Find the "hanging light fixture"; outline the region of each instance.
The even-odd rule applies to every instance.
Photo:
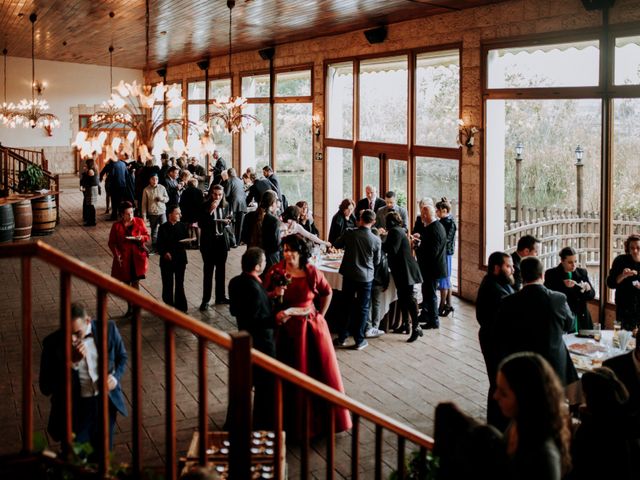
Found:
[[[246,130],[260,123],[257,118],[253,115],[243,113],[243,110],[247,103],[247,99],[240,96],[237,97],[231,96],[229,97],[219,97],[213,100],[212,105],[217,110],[204,116],[204,119],[210,124],[211,128],[221,132],[222,128],[228,133],[231,134]],[[232,76],[232,12],[235,5],[235,0],[227,0],[227,6],[229,9],[229,52],[228,65],[229,75]]]
[[[7,103],[7,58],[8,50],[4,47],[3,52],[3,63],[4,85],[4,100],[2,104],[0,104],[0,122],[5,126],[12,128],[16,128],[16,106],[12,103]]]
[[[22,99],[17,106],[16,123],[21,124],[25,127],[32,127],[30,128],[42,127],[49,130],[60,125],[59,119],[53,114],[45,112],[50,108],[48,102],[41,98],[36,99],[35,61],[35,23],[37,19],[36,13],[32,13],[29,17],[32,27],[32,46],[31,51],[32,55],[32,80],[31,84],[32,96],[31,100]]]

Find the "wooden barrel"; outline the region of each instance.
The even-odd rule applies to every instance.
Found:
[[[31,201],[26,200],[13,204],[13,210],[15,222],[15,228],[13,236],[14,240],[22,240],[29,239],[31,235],[33,218]]]
[[[48,235],[54,232],[56,222],[56,218],[55,197],[51,195],[48,195],[44,197],[32,200],[33,222],[32,235]]]
[[[10,203],[0,206],[0,243],[12,242],[13,238],[13,234],[15,225],[14,220],[13,209]]]

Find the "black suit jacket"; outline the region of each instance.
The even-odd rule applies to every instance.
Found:
[[[260,178],[255,181],[249,189],[246,200],[247,204],[248,204],[254,201],[259,204],[260,204],[262,197],[265,192],[269,190],[274,190],[271,184],[266,178]]]
[[[369,206],[369,201],[366,197],[359,200],[356,205],[355,212],[355,216],[358,220],[362,211],[366,209],[369,209],[370,205]],[[374,202],[374,206],[373,211],[377,213],[378,209],[385,207],[386,205],[385,201],[381,197],[376,197]]]
[[[521,258],[517,252],[513,252],[511,255],[513,263],[513,267],[514,271],[513,275],[514,279],[514,283],[513,288],[517,291],[521,290],[523,284],[522,281],[521,271],[520,268]]]
[[[266,265],[265,272],[270,267],[280,261],[280,243],[279,226],[280,222],[277,217],[269,213],[267,213],[264,218],[262,224],[262,242],[261,247],[265,251],[266,259]]]
[[[382,244],[382,249],[387,255],[389,267],[393,276],[396,285],[400,287],[422,283],[422,276],[417,262],[412,254],[405,230],[401,227],[397,226],[389,230],[385,240]]]
[[[186,224],[177,221],[174,226],[168,221],[159,227],[156,247],[160,258],[160,267],[184,267],[188,262],[185,248],[185,244],[179,241],[188,238],[188,230]],[[165,258],[166,253],[171,254],[171,261]]]
[[[498,352],[497,363],[509,355],[516,352],[530,351],[540,354],[550,363],[564,385],[572,383],[578,379],[577,373],[571,360],[563,339],[563,334],[571,329],[573,324],[573,315],[568,305],[564,294],[550,290],[539,284],[526,285],[522,290],[504,298],[501,303],[494,333]]]
[[[339,211],[333,216],[328,236],[328,240],[331,244],[335,244],[336,240],[342,236],[347,230],[356,228],[356,220],[353,214],[347,219],[342,212],[343,211]]]
[[[545,273],[545,286],[550,289],[565,294],[570,308],[573,314],[577,316],[578,324],[578,329],[592,329],[593,325],[590,313],[587,306],[587,301],[595,298],[595,291],[589,279],[586,269],[578,268],[572,274],[572,280],[579,282],[587,282],[591,288],[589,291],[581,292],[580,287],[567,288],[563,281],[569,278],[562,265],[547,270]]]
[[[189,186],[181,193],[179,205],[182,213],[182,221],[186,223],[194,223],[198,221],[204,197],[202,190],[193,186]]]
[[[232,232],[229,224],[217,221],[209,211],[212,201],[210,198],[203,204],[198,224],[201,230],[200,248],[201,252],[214,253],[221,250],[226,251],[230,250],[231,242]],[[228,218],[231,213],[226,203],[224,207],[218,207],[217,212],[218,219]],[[223,234],[218,235],[218,231]]]
[[[64,339],[61,330],[57,330],[43,339],[39,381],[39,386],[43,395],[51,397],[51,408],[48,425],[48,431],[53,439],[58,441],[63,437],[64,431],[63,417],[64,405],[63,399],[64,383]],[[123,415],[127,416],[127,409],[121,387],[121,379],[124,374],[128,357],[122,338],[114,321],[108,321],[107,328],[108,370],[118,381],[117,386],[109,392],[110,404],[114,407]],[[78,407],[81,396],[78,372],[72,369],[72,395],[74,408]],[[93,319],[92,324],[92,332],[97,349],[99,348],[100,330],[100,324]],[[74,431],[78,426],[74,422]]]
[[[603,366],[607,367],[614,371],[616,375],[629,391],[630,397],[628,404],[635,413],[640,413],[640,380],[636,371],[633,358],[634,351],[615,357],[611,358],[603,362]]]
[[[246,212],[247,210],[246,195],[244,191],[244,185],[241,179],[237,177],[230,177],[225,183],[224,188],[226,199],[232,212]]]
[[[414,225],[413,233],[420,233],[420,243],[416,251],[418,263],[424,280],[436,280],[447,276],[446,249],[447,239],[445,230],[442,224],[438,221],[434,221],[428,225],[424,225],[419,215]]]

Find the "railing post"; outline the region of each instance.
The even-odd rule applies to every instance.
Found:
[[[32,308],[31,301],[32,297],[31,284],[31,257],[25,255],[22,259],[22,343],[23,348],[22,355],[23,369],[22,388],[22,404],[23,452],[27,453],[33,451],[33,397],[32,384],[33,380],[32,365]]]
[[[132,323],[132,428],[132,443],[133,471],[134,477],[139,477],[142,469],[142,402],[142,343],[140,307],[134,305],[134,313]]]
[[[198,413],[199,447],[198,452],[200,465],[206,465],[207,461],[208,431],[208,384],[207,375],[208,371],[207,358],[207,340],[201,337],[198,340],[198,394],[199,406]]]
[[[98,411],[99,425],[98,464],[98,469],[99,475],[105,477],[109,470],[110,430],[109,408],[108,369],[108,345],[107,292],[102,289],[98,289],[97,312],[97,318],[99,329],[98,338],[99,342],[97,346],[98,350],[99,392],[99,413]]]
[[[166,388],[165,392],[166,396],[165,401],[166,405],[165,423],[166,460],[165,458],[166,474],[166,480],[175,480],[177,475],[176,452],[176,435],[175,394],[175,327],[166,321],[165,326],[165,380]]]
[[[229,439],[230,443],[229,462],[230,479],[238,480],[249,480],[251,476],[251,430],[252,426],[251,391],[252,382],[251,337],[247,332],[243,331],[231,334],[232,344],[229,354],[229,408],[231,413]]]
[[[64,356],[63,373],[63,434],[61,439],[63,456],[67,460],[71,452],[72,436],[72,371],[71,350],[72,346],[71,315],[71,275],[67,272],[63,271],[60,276],[61,286],[61,300],[60,304],[61,312],[61,327],[63,338],[63,352]]]

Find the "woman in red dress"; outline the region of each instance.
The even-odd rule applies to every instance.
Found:
[[[267,274],[265,280],[265,287],[276,300],[280,312],[276,316],[276,321],[280,326],[277,333],[276,344],[277,358],[290,366],[339,391],[344,392],[341,376],[329,329],[324,317],[332,298],[332,290],[322,273],[313,266],[307,263],[310,256],[309,249],[304,239],[297,235],[291,235],[283,238],[284,260],[273,266]],[[305,396],[300,389],[289,389],[285,391],[284,420],[288,435],[298,439],[303,438],[302,418]],[[311,397],[310,409],[309,436],[313,437],[328,432],[329,404],[315,397]],[[335,433],[350,429],[352,424],[348,410],[335,406]],[[285,312],[292,307],[307,310],[305,314],[291,315]]]
[[[121,219],[113,224],[110,232],[108,245],[113,254],[113,260],[111,274],[114,278],[130,285],[134,288],[139,289],[139,280],[144,279],[148,268],[148,254],[143,245],[149,241],[150,236],[143,219],[134,217],[134,207],[131,202],[125,201],[120,204]],[[130,304],[127,314],[133,312]]]

